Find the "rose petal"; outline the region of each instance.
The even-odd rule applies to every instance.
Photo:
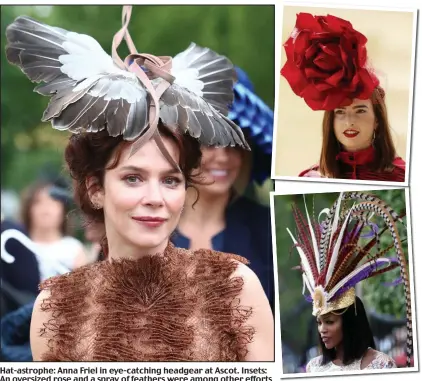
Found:
[[[295,40],[294,43],[294,50],[297,54],[299,51],[302,55],[304,51],[304,50],[308,48],[310,44],[309,33],[305,31],[300,31],[297,35]]]
[[[342,68],[341,63],[339,63],[337,58],[333,57],[321,52],[314,60],[313,63],[318,67],[324,70],[331,71],[331,72],[340,70]]]
[[[296,22],[296,26],[298,29],[311,30],[314,32],[318,32],[322,30],[317,20],[312,14],[308,13],[300,12],[302,13],[297,14]]]
[[[332,89],[332,86],[324,82],[320,82],[318,83],[314,83],[317,90],[321,92],[328,91],[326,90]]]
[[[341,61],[342,59],[343,66],[349,69],[352,67],[356,66],[355,65],[353,61],[353,57],[352,57],[345,51],[344,50],[342,46],[340,48]],[[348,78],[351,79],[351,77]]]
[[[322,71],[317,69],[313,67],[309,67],[305,68],[305,76],[310,79],[324,79],[329,77],[331,75],[328,73],[322,72]]]
[[[326,19],[327,27],[328,25],[330,31],[336,33],[341,33],[346,29],[350,29],[354,30],[352,24],[348,21],[343,19],[332,15],[328,15],[327,14]]]
[[[333,87],[338,86],[342,79],[343,79],[345,71],[344,68],[341,68],[340,70],[332,75],[328,78],[326,79],[326,83],[327,83],[333,86]]]
[[[302,97],[306,99],[313,99],[315,100],[322,99],[324,96],[315,86],[312,82],[307,84],[309,85],[304,88],[302,92]]]
[[[310,39],[318,42],[327,44],[331,42],[337,43],[335,42],[339,40],[339,36],[337,35],[333,35],[333,33],[329,32],[319,32],[321,33],[316,33],[310,34]]]
[[[303,74],[301,70],[297,69],[297,67],[291,62],[288,60],[279,73],[285,77],[295,94],[300,96],[303,90],[308,84],[308,82],[306,78]]]
[[[318,49],[318,45],[314,43],[311,43],[307,49],[305,53],[305,57],[306,59],[310,59],[312,57],[317,53]]]
[[[343,93],[344,92],[341,89],[327,93],[324,104],[322,106],[324,110],[333,110],[338,107],[344,107],[349,105],[353,102],[349,99],[347,99],[347,95]]]
[[[352,79],[349,84],[349,91],[353,92],[357,92],[356,91],[360,83],[360,77],[358,71],[356,71]]]
[[[323,107],[325,98],[322,94],[320,98],[321,99],[314,99],[304,98],[304,99],[306,103],[312,110],[316,111],[325,109]]]
[[[294,58],[294,45],[293,40],[294,39],[290,38],[283,44],[286,53],[287,59],[288,60],[293,60]]]
[[[364,45],[359,45],[357,49],[357,53],[358,61],[359,66],[362,67],[366,64],[367,58],[367,51]]]
[[[362,92],[361,96],[366,96],[364,97],[369,98],[377,85],[380,84],[378,80],[372,76],[370,74],[367,69],[361,69],[358,74],[359,74],[360,82],[362,85]],[[366,99],[364,98],[359,98],[362,99]]]
[[[329,43],[327,44],[320,44],[320,48],[321,48],[323,52],[329,55],[334,57],[338,57],[340,53],[340,49],[338,45],[338,44],[333,43]]]
[[[299,33],[295,41],[294,48],[294,52],[293,59],[297,66],[302,66],[304,62],[304,53],[308,47],[309,45],[309,38],[308,33],[300,32],[302,33]]]

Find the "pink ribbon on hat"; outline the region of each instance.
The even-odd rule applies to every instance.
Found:
[[[172,58],[169,56],[155,56],[151,54],[143,53],[138,53],[128,30],[128,27],[132,11],[132,5],[124,5],[122,12],[122,28],[117,32],[113,38],[112,47],[112,57],[114,61],[120,68],[134,73],[149,92],[152,100],[150,104],[149,121],[149,127],[146,132],[137,139],[132,145],[130,155],[132,155],[144,144],[149,140],[153,138],[161,151],[168,161],[180,171],[179,165],[174,160],[166,149],[158,131],[159,111],[159,100],[162,95],[173,82],[175,78],[170,73],[172,65]],[[118,54],[117,49],[124,38],[131,54],[123,61]],[[155,88],[150,80],[160,76],[164,80]],[[142,70],[140,66],[144,66],[149,72],[149,75]]]

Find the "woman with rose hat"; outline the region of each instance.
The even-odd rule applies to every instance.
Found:
[[[322,148],[319,163],[301,172],[299,177],[322,177],[363,180],[394,181],[401,182],[405,180],[405,163],[397,154],[392,139],[385,100],[385,92],[380,85],[377,77],[367,66],[366,37],[354,29],[350,22],[334,16],[316,16],[306,13],[298,13],[294,31],[284,45],[287,56],[287,61],[281,71],[294,92],[305,100],[306,104],[314,110],[323,110]]]
[[[353,370],[390,368],[396,367],[394,360],[385,354],[376,350],[373,336],[362,301],[356,295],[355,287],[359,282],[391,270],[400,266],[400,277],[403,282],[406,307],[407,327],[407,366],[410,367],[413,353],[412,318],[409,280],[407,264],[397,226],[402,220],[393,209],[380,198],[363,192],[352,192],[341,194],[330,209],[323,210],[320,214],[327,214],[321,225],[315,220],[311,220],[305,203],[305,216],[298,207],[292,208],[298,231],[297,238],[287,229],[300,256],[303,281],[310,295],[305,298],[312,303],[312,313],[316,318],[322,355],[310,360],[307,366],[307,372],[347,371]],[[383,251],[378,247],[380,236],[385,232],[391,233],[391,244]],[[371,221],[373,214],[380,218],[385,227],[374,226],[375,222]],[[395,256],[385,256],[394,247]],[[369,237],[364,231],[369,228],[373,231]]]

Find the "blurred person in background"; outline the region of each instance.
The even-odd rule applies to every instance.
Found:
[[[39,265],[41,281],[55,275],[66,273],[86,263],[84,247],[80,241],[69,235],[70,230],[67,215],[67,207],[66,200],[60,196],[60,191],[65,192],[64,187],[51,181],[44,180],[40,180],[28,187],[23,193],[22,197],[21,216],[22,222],[30,237],[33,242]]]
[[[241,255],[249,260],[251,269],[257,274],[274,311],[274,280],[270,214],[270,208],[257,200],[256,194],[251,196],[244,194],[248,187],[253,190],[254,185],[262,185],[270,176],[272,146],[273,112],[254,92],[253,85],[243,70],[236,68],[238,80],[234,87],[234,100],[229,115],[230,119],[241,127],[252,151],[229,147],[224,148],[202,147],[202,162],[199,172],[204,181],[193,189],[188,190],[186,204],[177,229],[172,238],[172,242],[178,247],[194,250],[204,248]]]
[[[33,301],[23,305],[15,310],[2,317],[1,322],[1,353],[2,361],[17,362],[15,361],[25,362],[32,361],[32,356],[30,344],[30,328],[31,320],[35,299]]]
[[[8,46],[6,52],[9,61],[22,68],[29,78],[45,81],[36,90],[49,96],[58,85],[63,96],[53,96],[48,110],[54,114],[53,127],[73,132],[65,151],[65,158],[74,183],[75,201],[88,219],[104,223],[105,236],[101,244],[108,260],[85,266],[65,275],[60,275],[43,282],[33,312],[31,326],[31,348],[35,360],[66,361],[96,360],[107,361],[239,361],[274,360],[274,322],[268,300],[257,276],[245,265],[249,262],[240,256],[203,249],[195,251],[176,248],[169,239],[177,225],[185,202],[187,188],[196,184],[194,172],[201,162],[200,144],[249,148],[240,128],[227,117],[227,107],[233,96],[234,68],[229,60],[209,49],[192,44],[182,53],[173,58],[173,64],[179,71],[171,72],[170,57],[132,54],[123,65],[116,52],[122,36],[131,50],[135,50],[127,29],[132,7],[123,6],[123,28],[115,35],[112,59],[92,39],[19,16],[7,29]],[[58,64],[55,68],[45,62],[45,44],[54,61],[65,52],[71,66]],[[87,57],[101,57],[87,71],[86,60],[78,61],[82,50]],[[75,42],[69,52],[55,40],[67,41],[70,34]],[[100,91],[88,91],[92,87],[72,86],[82,78]],[[20,58],[31,56],[29,65],[41,71],[35,73],[27,69],[27,61]],[[76,101],[68,104],[66,96]],[[137,61],[128,66],[132,57]],[[75,100],[75,92],[82,91]]]
[[[38,287],[40,280],[40,276],[37,258],[35,254],[28,243],[29,239],[23,226],[15,222],[3,218],[2,213],[1,228],[1,264],[0,268],[1,284],[1,317],[7,314],[34,300],[38,294]]]
[[[2,210],[1,219],[1,256],[0,277],[1,291],[0,295],[1,301],[1,361],[31,361],[32,357],[29,342],[29,333],[32,310],[34,302],[39,292],[38,289],[40,278],[38,263],[35,253],[31,249],[30,241],[23,227],[15,221],[6,218]]]
[[[15,192],[10,190],[2,189],[1,192],[1,209],[2,221],[5,220],[18,222],[19,217],[20,202],[19,195]]]

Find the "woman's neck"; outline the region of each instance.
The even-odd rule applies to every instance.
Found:
[[[344,146],[341,146],[341,151],[349,153],[356,153],[363,152],[369,150],[373,148],[372,144],[371,144],[364,148],[355,149],[351,148],[349,148],[349,149]]]
[[[129,244],[118,239],[114,239],[108,235],[108,252],[107,256],[110,260],[125,259],[136,260],[148,256],[164,254],[170,240],[167,239],[161,243],[156,246],[150,247],[152,246],[145,247],[137,246]]]
[[[344,354],[343,345],[341,344],[335,348],[336,354],[336,360],[341,363],[343,364]]]
[[[230,199],[230,192],[219,195],[212,195],[200,194],[197,202],[195,203],[198,193],[189,191],[187,195],[185,206],[179,225],[179,231],[189,230],[189,227],[196,226],[203,228],[207,228],[211,226],[219,225],[225,221],[225,211]]]
[[[63,236],[59,230],[49,230],[33,228],[31,229],[30,230],[30,237],[34,242],[39,243],[50,243],[54,242],[59,241],[62,237]]]

